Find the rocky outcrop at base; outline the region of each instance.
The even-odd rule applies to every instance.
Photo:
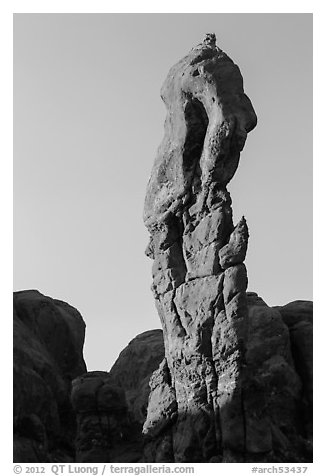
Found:
[[[246,380],[243,388],[246,437],[245,437],[247,453],[243,452],[243,461],[269,462],[273,461],[292,462],[312,462],[312,320],[313,310],[311,301],[295,301],[284,306],[270,307],[255,293],[247,293],[248,315],[248,331],[246,345]],[[178,416],[175,394],[171,389],[167,364],[165,358],[150,380],[151,394],[148,418],[144,426],[145,440],[145,461],[174,462],[173,448],[166,437],[162,439],[162,434],[177,420]],[[296,348],[290,328],[301,329],[300,343]],[[237,433],[232,433],[232,420],[225,419],[225,426],[230,422],[230,441],[234,437],[234,447],[237,441]],[[178,434],[180,440],[189,441],[189,433]],[[222,462],[222,457],[211,458],[211,462]],[[300,359],[296,354],[300,348]]]
[[[173,447],[165,434],[178,419],[178,409],[175,392],[171,386],[167,362],[165,358],[159,363],[165,350],[161,330],[153,330],[141,334],[132,340],[122,352],[110,372],[90,372],[76,379],[73,384],[72,401],[77,415],[78,425],[76,443],[76,462],[175,462]],[[274,308],[268,306],[256,293],[247,293],[248,321],[246,348],[246,373],[242,391],[244,407],[246,452],[242,454],[242,461],[271,461],[296,462],[312,461],[311,395],[309,391],[311,383],[302,369],[312,370],[312,361],[309,354],[305,353],[299,362],[295,354],[289,326],[300,326],[301,321],[312,323],[312,302],[302,301]],[[238,442],[238,433],[234,431],[234,422],[242,416],[234,413],[230,419],[226,411],[224,424],[230,443],[234,437],[234,448]],[[176,434],[180,445],[188,444],[193,428],[188,428],[187,432]],[[150,401],[143,436],[141,432],[141,424],[144,420],[143,411],[139,412],[140,408],[147,408],[150,388]],[[311,341],[307,336],[301,349],[310,348]],[[223,457],[217,457],[204,462],[221,462]],[[211,434],[204,434],[208,443]],[[224,335],[228,328],[227,324],[222,330]],[[229,462],[234,460],[229,453]]]
[[[142,460],[143,448],[142,426],[146,417],[149,391],[149,381],[153,372],[158,366],[164,355],[164,348],[162,330],[156,329],[137,335],[121,353],[109,372],[89,372],[74,380],[72,391],[72,403],[77,417],[76,462],[136,462]]]
[[[280,313],[283,320],[289,329],[292,355],[295,368],[302,381],[302,413],[301,415],[302,423],[308,435],[312,440],[313,398],[313,302],[298,300],[283,306],[277,306],[276,308]]]
[[[134,420],[127,407],[124,389],[116,385],[108,372],[95,371],[86,373],[73,381],[73,385],[71,399],[77,418],[76,455],[76,462],[84,463],[109,462],[138,462],[142,455],[142,448],[141,425]]]
[[[134,419],[142,425],[146,419],[148,399],[150,389],[149,386],[149,381],[152,374],[158,367],[164,356],[164,347],[162,329],[155,329],[138,334],[120,354],[109,373],[116,385],[124,389],[127,406]]]
[[[147,331],[134,338],[122,352],[110,372],[85,372],[85,367],[80,352],[80,339],[74,340],[61,319],[69,311],[74,336],[82,335],[83,322],[75,309],[62,302],[48,298],[35,291],[25,291],[14,295],[15,358],[14,421],[15,425],[14,462],[65,462],[72,461],[84,463],[109,462],[174,462],[175,456],[168,437],[161,437],[178,419],[178,409],[174,392],[171,386],[167,361],[163,356],[165,351],[161,330]],[[256,293],[247,293],[248,313],[248,334],[246,347],[247,377],[243,390],[246,420],[246,447],[250,449],[250,460],[265,461],[310,461],[312,452],[312,302],[298,301],[271,309]],[[189,440],[189,433],[180,433],[178,437],[181,445]],[[71,376],[84,372],[73,380],[71,398],[72,408],[67,395],[71,387]],[[62,342],[69,350],[65,359],[58,342]],[[238,433],[232,433],[232,419],[225,419],[225,425],[230,424],[230,439]],[[142,435],[142,425],[147,414],[144,430],[146,436]],[[151,389],[150,405],[147,415],[148,396]],[[217,457],[208,461],[219,462],[223,458]],[[209,442],[209,432],[206,437]]]
[[[74,443],[76,427],[75,416],[70,402],[71,382],[74,378],[86,371],[82,353],[85,333],[85,324],[79,312],[67,303],[45,296],[35,290],[14,292],[14,391],[14,435],[13,458],[14,462],[66,462],[75,460],[75,452]]]

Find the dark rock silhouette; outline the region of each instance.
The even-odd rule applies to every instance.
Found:
[[[109,373],[116,385],[124,389],[127,406],[134,419],[142,425],[146,419],[149,390],[149,381],[152,374],[158,367],[164,356],[164,347],[162,329],[154,329],[156,330],[147,331],[136,336],[120,354]]]
[[[114,381],[107,372],[96,371],[85,374],[74,380],[71,399],[77,416],[76,461],[81,463],[92,462],[138,462],[142,455],[142,448],[141,427],[140,423],[135,421],[128,410],[124,389],[116,385]]]
[[[265,302],[254,293],[248,293],[248,331],[246,357],[246,379],[244,387],[245,403],[244,409],[246,421],[247,435],[247,444],[252,450],[251,460],[261,461],[262,457],[267,461],[307,462],[312,460],[312,421],[305,394],[306,383],[296,365],[291,336],[284,314],[287,308],[293,309],[292,315],[295,319],[296,312],[292,307],[294,303],[274,308],[267,306]],[[303,369],[309,367],[312,373],[312,360],[307,352],[299,365]],[[312,318],[312,303],[306,301],[304,305],[308,311],[310,320]],[[263,455],[264,444],[268,451]],[[307,339],[306,345],[310,346],[311,340]],[[296,317],[300,320],[300,312]]]
[[[302,423],[308,435],[312,438],[313,395],[313,303],[309,301],[302,301],[298,300],[290,303],[284,306],[277,306],[276,308],[280,313],[289,330],[290,335],[291,349],[295,368],[302,381]]]
[[[14,447],[14,462],[57,462],[74,461],[75,457],[74,443],[76,426],[75,416],[71,406],[70,397],[72,379],[86,371],[82,353],[85,331],[85,323],[77,310],[66,303],[43,295],[35,290],[14,292],[13,310],[14,314]]]
[[[261,300],[251,295],[249,313],[247,294],[247,272],[244,264],[249,234],[244,217],[235,227],[232,218],[231,199],[226,187],[236,171],[247,134],[255,127],[257,119],[250,101],[243,91],[243,82],[239,69],[225,53],[215,46],[215,35],[207,35],[204,40],[170,70],[161,90],[161,95],[167,109],[164,138],[159,148],[147,189],[144,212],[144,221],[150,233],[150,241],[145,253],[154,260],[152,289],[163,330],[166,357],[150,381],[151,391],[143,432],[146,439],[145,461],[196,462],[309,461],[309,436],[302,427],[300,412],[302,396],[302,384],[293,362],[289,332],[279,311],[270,308]]]
[[[72,403],[77,416],[76,462],[136,462],[142,459],[143,449],[142,426],[146,417],[150,378],[153,372],[158,366],[164,355],[164,344],[161,330],[157,329],[137,335],[120,354],[110,372],[89,372],[73,380]]]

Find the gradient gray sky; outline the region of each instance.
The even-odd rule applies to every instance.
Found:
[[[232,196],[235,222],[244,214],[249,222],[250,238],[246,262],[249,276],[249,290],[257,292],[270,305],[284,304],[294,299],[312,299],[312,14],[251,14],[15,14],[14,19],[14,290],[37,288],[44,294],[64,300],[79,309],[87,325],[84,356],[89,370],[108,370],[121,350],[137,333],[160,326],[150,289],[151,279],[151,261],[143,254],[149,237],[141,219],[146,186],[157,149],[162,138],[165,112],[159,91],[170,67],[201,41],[206,32],[215,32],[218,44],[239,66],[244,78],[244,85],[258,116],[258,126],[249,135],[236,175],[228,187]]]

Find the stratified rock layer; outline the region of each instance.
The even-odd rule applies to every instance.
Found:
[[[285,461],[290,457],[297,461],[304,460],[296,434],[302,435],[298,413],[300,409],[301,383],[293,363],[288,329],[279,312],[259,303],[254,304],[248,315],[247,274],[244,263],[248,242],[248,229],[244,217],[235,227],[232,218],[231,199],[226,186],[235,173],[247,135],[256,125],[256,116],[249,99],[244,93],[242,79],[239,69],[226,54],[215,46],[215,35],[207,35],[204,41],[171,69],[162,87],[161,95],[167,109],[164,138],[159,148],[147,189],[144,212],[144,221],[150,233],[150,241],[145,253],[154,260],[152,289],[163,330],[166,357],[150,381],[151,391],[143,432],[146,439],[145,456],[146,461],[204,462]]]
[[[71,380],[87,370],[82,355],[85,331],[85,323],[77,310],[66,303],[43,295],[37,291],[29,290],[14,293],[14,406],[14,462],[55,462],[74,461],[75,456],[74,443],[76,424],[75,418],[70,402]]]

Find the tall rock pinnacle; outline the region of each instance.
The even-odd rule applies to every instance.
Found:
[[[145,202],[144,221],[150,233],[150,241],[146,253],[154,260],[152,288],[164,335],[165,357],[160,367],[153,375],[147,417],[143,431],[148,440],[147,460],[187,462],[218,460],[234,461],[234,455],[245,451],[245,430],[242,391],[245,365],[244,346],[247,324],[247,275],[244,263],[248,239],[248,230],[244,217],[235,227],[232,218],[231,199],[226,187],[236,171],[247,134],[256,126],[257,118],[250,101],[244,92],[240,70],[225,53],[215,46],[215,34],[207,34],[204,40],[170,70],[161,90],[161,95],[167,109],[164,138],[159,148],[148,185]]]

